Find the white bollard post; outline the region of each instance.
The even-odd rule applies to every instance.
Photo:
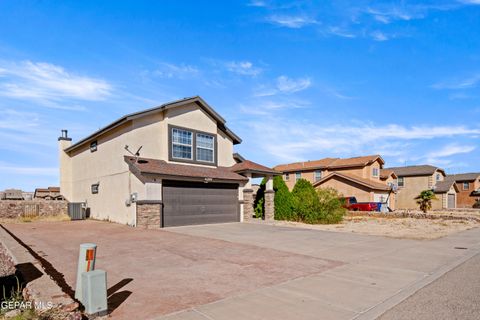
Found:
[[[77,275],[75,293],[75,298],[79,301],[83,303],[82,280],[82,273],[94,270],[95,268],[95,263],[96,251],[97,245],[93,243],[85,243],[80,245],[79,257],[78,260]]]

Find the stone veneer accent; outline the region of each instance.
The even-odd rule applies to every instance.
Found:
[[[162,215],[163,203],[160,201],[153,201],[145,200],[143,201],[137,201],[136,206],[136,216],[137,214],[136,226],[147,229],[158,229],[162,227],[162,218],[161,220]]]
[[[253,189],[244,189],[243,192],[244,198],[243,202],[244,206],[243,213],[244,217],[243,221],[248,221],[252,219],[254,214],[254,204]]]
[[[63,214],[68,214],[68,202],[63,200],[32,200],[34,201],[26,200],[0,200],[0,218],[15,218],[23,216],[28,212],[30,217],[32,212],[36,212],[39,214],[34,214],[32,215],[45,216],[53,216]]]
[[[274,201],[275,191],[273,190],[268,190],[266,191],[265,191],[264,195],[265,203],[264,201],[265,215],[265,220],[272,221],[270,220],[274,220]]]

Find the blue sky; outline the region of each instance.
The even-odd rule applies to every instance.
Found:
[[[235,149],[249,159],[269,166],[292,161],[380,153],[390,166],[428,163],[444,167],[449,172],[480,171],[480,0],[446,1],[253,1],[246,1],[52,1],[1,1],[0,9],[0,188],[15,187],[27,190],[58,184],[57,138],[61,129],[66,128],[75,141],[125,114],[187,96],[200,95],[226,119],[229,127],[244,140]]]

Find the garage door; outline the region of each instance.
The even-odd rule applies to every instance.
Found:
[[[454,208],[455,208],[455,194],[448,194],[448,202],[447,206],[449,209]]]
[[[227,184],[213,183],[193,182],[163,181],[163,201],[164,205],[163,212],[163,227],[199,224],[234,222],[239,221],[238,184]]]

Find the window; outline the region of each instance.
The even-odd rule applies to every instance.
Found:
[[[188,159],[193,160],[192,153],[192,132],[185,130],[174,128],[172,130],[172,158],[183,159]]]
[[[296,174],[295,172],[295,178],[297,182],[300,178],[301,180],[301,172],[297,172]]]
[[[90,143],[90,151],[93,152],[97,151],[97,146],[98,144],[96,140]]]
[[[213,163],[214,161],[214,138],[213,136],[201,133],[197,133],[196,138],[196,160],[199,161],[203,161]]]
[[[463,190],[468,190],[469,188],[469,182],[463,182]]]
[[[404,187],[405,184],[404,177],[398,177],[397,182],[398,187]]]
[[[440,181],[441,179],[441,174],[437,173],[436,176],[436,181]]]
[[[316,170],[314,173],[314,180],[316,181],[320,180],[322,176],[322,172],[320,170]]]
[[[94,194],[98,194],[99,190],[99,185],[97,182],[96,184],[92,184],[91,187],[91,193]]]
[[[372,168],[372,176],[374,177],[378,177],[379,175],[379,168]]]
[[[289,181],[289,173],[286,173],[285,176],[285,181]]]

